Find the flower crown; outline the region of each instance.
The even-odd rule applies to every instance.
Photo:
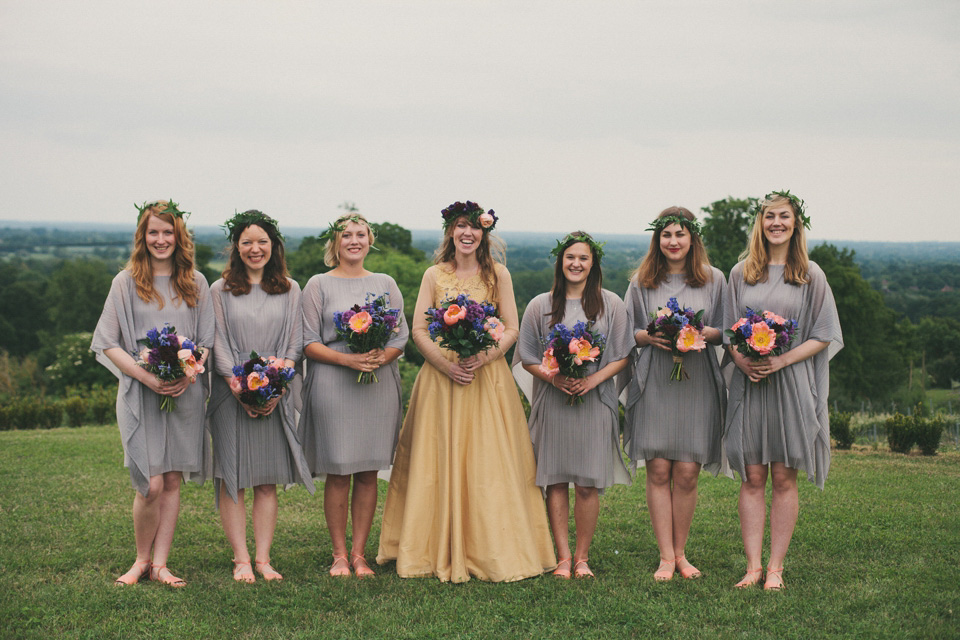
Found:
[[[256,224],[261,225],[265,224],[271,226],[278,237],[283,241],[284,237],[280,231],[276,220],[257,210],[250,210],[240,213],[235,212],[235,216],[225,222],[221,227],[229,238],[232,238],[236,229],[243,229],[252,224]]]
[[[485,232],[491,231],[495,228],[498,218],[492,209],[486,212],[476,203],[469,201],[464,203],[457,201],[441,211],[443,222],[443,230],[446,231],[450,225],[461,216],[466,216],[471,225],[479,227]]]
[[[692,233],[696,235],[701,235],[702,231],[701,223],[697,219],[690,220],[680,215],[673,215],[659,217],[653,220],[645,230],[660,233],[665,227],[676,224],[686,228]]]
[[[805,229],[810,230],[810,218],[805,212],[805,205],[804,200],[793,194],[788,190],[781,190],[771,192],[765,195],[764,199],[757,204],[756,213],[759,217],[763,210],[764,203],[778,197],[784,198],[790,201],[796,213],[797,218],[799,218]]]
[[[159,213],[167,213],[172,215],[176,218],[185,218],[189,216],[191,212],[182,211],[178,209],[179,204],[170,199],[166,202],[166,208]],[[135,203],[133,204],[138,211],[138,223],[146,211],[151,208],[163,204],[159,199],[154,201],[145,201],[142,206]]]
[[[336,234],[344,231],[347,223],[351,222],[366,225],[370,230],[373,236],[373,227],[363,216],[357,213],[352,213],[340,217],[333,222],[329,223],[327,229],[316,237],[321,243],[333,242]],[[371,239],[370,249],[378,251],[381,250],[373,244]]]
[[[558,240],[556,247],[550,251],[551,255],[557,258],[561,257],[567,247],[580,242],[587,244],[591,247],[597,264],[599,265],[604,254],[603,247],[605,243],[597,243],[592,237],[585,233],[581,232],[576,232],[567,235],[562,240]]]

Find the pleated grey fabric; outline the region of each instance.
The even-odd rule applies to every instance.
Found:
[[[725,469],[722,445],[726,391],[720,369],[717,347],[709,344],[703,351],[685,353],[682,363],[690,378],[680,381],[669,380],[674,361],[671,353],[653,346],[637,347],[623,376],[626,383],[624,446],[634,469],[655,458],[696,463],[715,475]],[[700,288],[687,285],[685,274],[670,274],[658,287],[650,289],[639,287],[634,279],[629,286],[625,298],[632,335],[646,328],[658,307],[665,307],[670,297],[676,297],[681,306],[704,311],[704,326],[723,330],[723,308],[726,283],[722,272],[711,267],[713,279]]]
[[[799,326],[791,347],[796,347],[808,340],[828,342],[829,346],[815,356],[789,366],[769,376],[766,383],[752,383],[734,364],[728,354],[724,362],[731,372],[724,442],[731,467],[743,477],[746,465],[780,462],[806,473],[809,479],[822,489],[829,470],[830,450],[828,409],[829,379],[829,361],[843,346],[841,329],[833,295],[824,273],[814,262],[810,262],[807,284],[795,285],[784,282],[784,265],[768,265],[768,280],[751,286],[744,282],[742,274],[743,263],[738,263],[731,271],[723,324],[729,328],[750,308],[756,311],[769,310],[785,318],[797,320]]]
[[[215,372],[208,412],[208,422],[213,442],[215,493],[215,502],[219,504],[221,482],[234,502],[238,499],[238,490],[263,485],[303,484],[313,494],[314,486],[303,452],[295,414],[300,400],[301,378],[297,376],[275,410],[268,417],[250,418],[230,390],[227,380],[233,376],[233,367],[249,359],[252,350],[262,357],[274,356],[299,362],[302,355],[302,327],[299,284],[290,279],[291,289],[285,294],[267,294],[259,284],[252,284],[248,294],[237,296],[224,290],[224,279],[212,284],[211,293],[216,320]]]
[[[581,486],[602,489],[617,484],[630,484],[631,480],[622,459],[619,437],[619,412],[615,380],[611,378],[583,396],[583,404],[567,405],[569,396],[534,376],[529,424],[537,465],[536,484],[541,487],[562,483],[574,483]],[[538,365],[542,361],[546,340],[551,330],[548,316],[552,303],[552,294],[544,293],[531,300],[524,313],[513,361],[515,378],[528,374],[521,365]],[[592,327],[606,336],[607,343],[599,362],[588,365],[587,375],[628,356],[634,343],[628,325],[623,301],[614,293],[603,289],[604,312]],[[562,324],[572,329],[576,322],[587,320],[579,300],[567,299]]]
[[[176,399],[176,409],[172,412],[160,411],[160,397],[133,378],[120,374],[116,410],[124,451],[124,465],[129,468],[132,486],[145,497],[148,493],[149,478],[171,471],[182,472],[185,479],[202,483],[209,473],[209,444],[204,426],[205,405],[209,389],[209,376],[203,375]],[[93,336],[91,348],[97,355],[97,359],[114,371],[103,351],[117,346],[136,358],[140,350],[137,340],[144,338],[149,329],[163,327],[166,322],[175,327],[179,336],[193,340],[198,345],[212,349],[214,340],[214,316],[208,285],[201,272],[193,272],[199,293],[197,306],[190,308],[184,303],[174,302],[175,292],[168,276],[154,276],[154,289],[163,296],[165,304],[161,310],[155,301],[146,304],[137,296],[135,283],[128,270],[123,270],[115,277]]]
[[[379,383],[359,384],[357,378],[359,372],[351,368],[327,364],[308,359],[303,394],[303,412],[301,418],[301,430],[304,436],[304,453],[313,476],[327,474],[346,475],[364,471],[388,469],[392,462],[401,423],[401,383],[397,361],[376,370]],[[388,293],[390,307],[403,309],[403,299],[395,280],[386,274],[375,273],[359,278],[342,278],[327,274],[314,275],[304,288],[302,302],[304,347],[314,342],[319,342],[334,350],[349,354],[350,350],[343,340],[337,338],[333,315],[365,302],[368,293],[377,296]],[[403,350],[410,332],[404,320],[386,346]]]

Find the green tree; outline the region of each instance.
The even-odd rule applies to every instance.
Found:
[[[101,260],[82,258],[64,261],[50,276],[46,290],[45,299],[52,332],[56,336],[83,331],[91,331],[95,328],[116,271]]]
[[[393,223],[386,222],[382,223],[370,223],[376,238],[376,246],[380,248],[389,247],[396,249],[402,253],[421,260],[425,257],[424,252],[412,245],[412,235],[410,231],[403,227]]]
[[[195,268],[202,273],[210,285],[220,278],[220,274],[210,267],[210,262],[214,256],[214,251],[211,246],[203,243],[195,243]]]
[[[48,317],[45,300],[45,293],[48,282],[46,274],[33,270],[25,263],[19,261],[5,264],[0,268],[0,300],[5,301],[0,307],[0,348],[6,349],[9,354],[16,358],[35,351],[40,345],[40,338],[38,334],[49,327]]]
[[[759,199],[752,197],[743,199],[728,197],[700,209],[705,215],[702,230],[703,239],[712,264],[728,275],[730,270],[738,261],[746,246],[754,216],[754,211]]]
[[[960,322],[952,318],[927,316],[923,318],[917,323],[915,333],[921,352],[913,364],[923,364],[934,386],[944,388],[950,388],[953,380],[960,380]]]
[[[833,360],[830,367],[831,397],[849,402],[869,399],[879,401],[887,401],[907,379],[906,343],[902,336],[895,313],[884,304],[882,296],[870,287],[860,274],[859,268],[854,261],[854,252],[849,249],[840,250],[832,244],[822,244],[810,251],[810,258],[823,269],[833,292],[843,333],[844,347]]]

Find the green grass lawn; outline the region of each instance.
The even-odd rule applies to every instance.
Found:
[[[389,563],[372,580],[336,579],[327,576],[331,550],[322,515],[322,500],[299,487],[282,494],[273,561],[287,579],[281,584],[236,585],[231,578],[231,554],[213,507],[212,486],[184,486],[182,512],[169,566],[190,583],[179,591],[148,583],[117,589],[112,582],[135,558],[130,509],[133,496],[116,426],[0,433],[0,637],[366,638],[501,637],[539,638],[700,637],[960,637],[960,453],[950,452],[931,458],[874,452],[836,452],[825,492],[802,480],[800,520],[786,564],[784,593],[733,590],[745,567],[736,512],[737,482],[702,475],[699,506],[686,553],[705,573],[701,580],[657,584],[650,578],[659,558],[645,508],[642,471],[632,487],[614,487],[601,500],[600,523],[590,558],[597,580],[563,582],[548,576],[510,584],[443,584],[434,579],[400,580]],[[379,519],[375,522],[368,557],[375,556]]]

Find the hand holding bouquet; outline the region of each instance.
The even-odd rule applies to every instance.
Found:
[[[353,353],[366,353],[372,350],[383,350],[392,335],[399,332],[399,326],[403,319],[398,308],[389,308],[389,294],[385,293],[377,297],[368,292],[364,306],[356,305],[346,311],[334,313],[334,321],[338,338],[343,339]],[[363,384],[375,383],[379,381],[374,371],[361,371],[356,382]]]
[[[233,368],[234,377],[230,381],[230,387],[242,404],[255,409],[262,409],[275,398],[279,398],[288,387],[296,372],[294,368],[285,366],[284,360],[274,356],[262,358],[253,350],[249,359]],[[258,414],[258,418],[267,414]]]
[[[688,374],[683,367],[683,354],[690,351],[701,351],[707,346],[702,332],[704,327],[702,320],[705,310],[695,312],[689,307],[681,307],[675,297],[671,297],[668,301],[666,307],[658,307],[646,329],[648,334],[661,336],[669,341],[674,365],[669,379],[679,381],[690,378]]]
[[[747,307],[746,316],[740,318],[732,327],[724,332],[730,339],[731,345],[741,354],[753,361],[758,361],[771,355],[775,356],[786,352],[798,329],[796,320],[784,318],[770,311],[757,312]]]
[[[546,349],[539,370],[551,379],[558,374],[575,379],[585,379],[588,363],[597,361],[601,356],[605,347],[606,339],[602,333],[592,330],[587,323],[577,322],[571,330],[561,323],[555,324],[545,342]],[[567,405],[582,404],[583,397],[575,394],[568,399]]]
[[[204,349],[195,345],[191,340],[177,336],[175,327],[165,324],[162,329],[153,328],[147,331],[146,338],[139,339],[137,343],[143,347],[139,352],[136,364],[154,375],[162,382],[172,382],[188,377],[191,383],[195,382],[197,376],[205,371],[202,364]],[[160,400],[160,409],[170,413],[176,409],[176,401],[173,396],[163,395]]]
[[[426,312],[430,337],[441,347],[455,352],[461,361],[485,351],[498,344],[504,334],[504,325],[496,315],[496,308],[487,302],[480,303],[473,301],[463,293],[454,299],[446,300],[438,308],[429,308]]]

